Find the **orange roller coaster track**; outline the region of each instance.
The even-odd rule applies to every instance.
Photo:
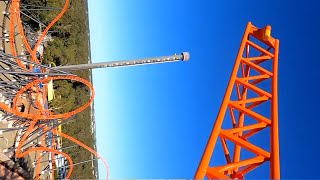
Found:
[[[277,84],[279,40],[275,39],[271,36],[271,27],[267,26],[261,29],[254,26],[249,22],[246,28],[224,97],[214,125],[197,170],[195,174],[195,179],[203,179],[205,176],[210,179],[243,179],[246,174],[270,160],[270,178],[275,179],[280,179],[278,133]],[[94,91],[92,85],[87,81],[75,76],[52,76],[45,78],[35,79],[17,91],[16,95],[13,99],[13,104],[11,108],[4,103],[0,103],[0,108],[8,113],[13,114],[21,118],[29,119],[29,125],[26,132],[23,135],[15,150],[15,154],[17,158],[25,156],[33,152],[39,153],[45,151],[50,152],[53,160],[53,155],[60,154],[66,158],[70,166],[66,177],[67,179],[71,176],[73,165],[72,159],[66,154],[57,150],[52,147],[32,147],[26,150],[22,148],[30,134],[40,126],[35,123],[41,120],[61,119],[63,121],[87,108],[92,102],[94,95]],[[89,101],[76,110],[63,114],[54,114],[41,105],[40,100],[46,98],[46,93],[40,92],[38,85],[40,83],[46,83],[51,80],[58,80],[60,79],[78,81],[87,86],[91,90],[91,95]],[[62,17],[68,6],[68,0],[65,0],[64,6],[60,12],[40,35],[32,50],[26,38],[21,21],[20,12],[20,0],[12,0],[10,10],[10,22],[9,43],[12,55],[16,57],[17,53],[14,47],[14,38],[15,20],[17,24],[20,36],[26,49],[31,56],[31,60],[40,66],[40,63],[35,56],[37,47],[41,42],[51,26]],[[22,113],[17,110],[17,100],[24,92],[34,88],[39,98],[35,100],[35,105],[38,110],[37,114]],[[249,137],[253,136],[257,133],[268,128],[270,131],[270,150],[265,150],[249,141]],[[218,136],[220,140],[226,161],[226,163],[222,165],[210,167],[211,158]],[[81,142],[66,134],[60,133],[62,137],[75,143],[89,151],[101,160],[106,169],[106,179],[108,179],[108,168],[106,162],[92,149]],[[267,102],[270,103],[270,112],[266,115],[255,110]],[[231,125],[229,129],[222,129],[227,109],[230,115]],[[40,166],[38,165],[41,157],[36,160],[35,179],[39,179]],[[251,158],[244,159],[242,153],[244,149],[255,155]],[[231,156],[227,145],[227,141],[233,143],[233,155]],[[17,57],[15,60],[19,66],[25,69],[26,67]],[[255,120],[254,123],[247,123],[249,118]],[[270,82],[267,88],[261,84]],[[270,67],[264,67],[267,62],[271,63]],[[34,64],[29,64],[29,70],[30,72]],[[53,134],[57,134],[57,130],[50,130]],[[235,101],[233,97],[233,91],[236,96]],[[49,126],[42,129],[49,130]],[[54,167],[54,160],[50,164]],[[54,169],[49,170],[54,174]],[[44,135],[40,138],[44,139]]]
[[[36,155],[34,163],[35,167],[34,175],[34,179],[41,179],[41,174],[48,170],[51,174],[50,178],[54,177],[54,171],[62,168],[61,165],[55,163],[56,158],[57,155],[61,155],[68,163],[68,170],[65,178],[69,179],[72,173],[73,167],[75,165],[69,155],[60,151],[54,146],[55,142],[53,138],[48,140],[51,141],[51,145],[41,142],[46,142],[46,135],[44,134],[37,136],[43,141],[34,145],[27,147],[34,139],[30,140],[30,138],[37,130],[42,129],[47,132],[50,132],[53,136],[58,134],[57,130],[48,125],[49,124],[41,126],[39,122],[54,120],[65,121],[74,115],[82,111],[92,103],[94,98],[94,89],[90,82],[74,75],[59,74],[57,75],[50,75],[42,77],[33,76],[30,80],[32,80],[15,92],[15,95],[12,99],[11,106],[8,106],[4,103],[0,102],[0,109],[9,114],[17,116],[17,118],[27,120],[23,123],[26,128],[25,132],[20,134],[21,138],[11,150],[15,152],[15,157],[20,158],[33,153]],[[69,0],[65,0],[63,7],[59,13],[49,24],[43,32],[39,36],[34,47],[31,47],[27,39],[21,19],[20,14],[20,0],[10,0],[10,22],[9,26],[10,30],[9,35],[9,40],[10,50],[14,60],[24,73],[31,74],[34,67],[41,67],[41,63],[36,56],[36,52],[37,48],[43,40],[49,30],[63,15],[67,9],[69,4]],[[88,102],[74,110],[63,114],[55,114],[44,107],[44,101],[46,101],[47,88],[41,89],[39,85],[42,84],[46,85],[52,80],[64,80],[77,81],[87,86],[91,93]],[[173,62],[180,61],[180,60],[185,61],[189,59],[189,53],[183,52],[182,54],[170,56],[121,61],[117,61],[79,65],[72,65],[68,66],[51,68],[42,66],[41,71],[45,73],[51,70],[56,71],[60,69],[65,70],[74,70],[107,67],[117,67],[139,65]],[[17,24],[17,26],[19,35],[27,52],[30,56],[31,61],[22,63],[24,61],[16,57],[18,54],[15,48],[15,29]],[[60,131],[58,135],[82,147],[101,160],[106,171],[106,179],[108,179],[108,167],[106,161],[96,152],[88,146],[74,138]],[[37,109],[37,113],[25,111],[20,112],[18,105],[18,101],[25,95],[30,94],[34,94],[34,97],[29,97],[30,102],[34,102],[33,108]],[[52,160],[50,160],[51,169],[41,170],[41,160],[43,152],[49,152]]]
[[[21,140],[18,144],[18,146],[15,151],[16,158],[19,158],[31,153],[32,152],[36,152],[39,156],[39,152],[47,151],[48,152],[52,152],[52,160],[53,158],[53,154],[62,154],[66,158],[69,163],[70,168],[66,177],[68,179],[71,175],[73,167],[73,164],[71,159],[68,155],[53,148],[45,147],[34,147],[27,149],[29,150],[22,151],[22,146],[25,142],[29,134],[33,131],[38,128],[35,125],[37,121],[42,120],[55,119],[59,118],[62,120],[69,118],[69,117],[82,111],[86,108],[92,103],[94,95],[94,91],[92,85],[87,81],[83,79],[76,76],[52,76],[54,77],[43,78],[37,79],[28,84],[20,89],[16,94],[13,100],[12,108],[10,108],[3,103],[0,103],[0,109],[1,109],[9,113],[17,115],[19,117],[29,119],[31,120],[29,126],[27,130],[23,135]],[[40,88],[36,85],[39,83],[46,83],[51,80],[57,80],[59,79],[78,81],[82,83],[88,87],[91,91],[91,95],[89,101],[79,108],[73,111],[63,114],[55,115],[42,107],[38,101],[35,103],[38,110],[38,114],[24,114],[18,111],[16,104],[17,100],[24,92],[32,87],[36,89],[36,93],[43,96],[45,99],[45,93],[40,93]],[[55,17],[41,34],[32,50],[26,38],[23,28],[20,15],[20,0],[12,0],[10,10],[9,38],[9,42],[11,53],[14,57],[18,56],[14,46],[14,39],[15,19],[18,26],[19,33],[22,40],[26,49],[31,55],[31,60],[37,64],[41,64],[35,56],[37,48],[42,41],[45,36],[50,28],[61,18],[67,9],[69,2],[70,1],[66,0],[62,9],[59,14]],[[106,179],[108,179],[108,168],[105,160],[101,157],[92,149],[81,142],[63,133],[60,133],[63,137],[75,143],[89,151],[100,159],[106,169]],[[39,179],[40,165],[40,157],[36,161],[35,175],[36,173],[35,179]],[[26,66],[18,59],[14,59],[21,68],[26,68]],[[29,64],[30,69],[28,70],[31,71],[34,64]],[[55,134],[57,133],[54,128],[51,132]],[[54,160],[50,163],[54,166]],[[51,170],[52,174],[54,174],[53,168]],[[44,127],[44,129],[48,129],[48,127]],[[45,136],[42,136],[43,141]]]
[[[202,179],[206,177],[210,179],[243,179],[246,174],[270,160],[270,178],[275,179],[280,179],[278,132],[278,97],[277,93],[278,59],[279,40],[275,39],[271,36],[271,27],[267,26],[261,29],[254,26],[249,22],[244,33],[227,88],[214,125],[200,162],[194,177],[196,179]],[[270,149],[266,150],[253,144],[248,138],[267,128],[270,130]],[[211,167],[209,165],[213,151],[217,142],[218,136],[221,141],[223,151],[225,156],[226,162],[222,165]],[[268,115],[256,112],[254,111],[264,104],[270,103],[270,111]],[[228,109],[230,115],[231,125],[228,129],[222,129],[223,122],[228,118],[224,117]],[[248,159],[239,158],[244,149],[250,152],[255,156]],[[233,146],[233,156],[231,157],[227,144],[228,140]],[[246,123],[250,118],[256,121],[250,124]],[[271,64],[269,68],[265,67],[267,63]],[[262,86],[265,81],[268,87]],[[255,94],[250,98],[249,93]],[[233,98],[233,92],[237,98]]]

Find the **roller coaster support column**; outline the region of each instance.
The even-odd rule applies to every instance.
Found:
[[[244,33],[243,37],[227,88],[221,105],[215,122],[194,178],[202,180],[205,176],[210,179],[243,179],[245,175],[265,162],[270,160],[270,179],[280,179],[278,134],[278,111],[277,107],[278,99],[277,95],[278,55],[279,40],[275,39],[271,36],[271,27],[269,26],[259,29],[254,26],[249,22]],[[269,130],[270,134],[270,150],[265,150],[251,143],[248,138],[266,128]],[[211,158],[218,136],[221,142],[226,161],[221,165],[216,165],[220,162],[212,162]],[[227,108],[230,115],[231,124],[228,129],[221,129]],[[252,158],[244,157],[240,158],[240,152],[244,149],[254,154]],[[269,105],[266,102],[270,105],[266,110],[257,112],[257,108],[261,108],[261,104]],[[226,141],[232,142],[234,149],[228,149]],[[236,91],[235,96],[231,95],[234,87]],[[248,119],[253,119],[255,123],[248,123]],[[210,167],[209,164],[214,163],[215,167]],[[265,64],[264,62],[270,63],[272,65]],[[269,112],[263,114],[260,112]]]

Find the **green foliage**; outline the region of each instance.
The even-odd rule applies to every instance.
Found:
[[[68,9],[61,19],[57,21],[55,25],[51,28],[53,40],[48,43],[44,51],[44,59],[43,63],[48,64],[52,62],[58,66],[61,65],[80,64],[87,63],[89,54],[88,49],[88,18],[86,13],[87,9],[87,0],[71,0]],[[49,103],[49,108],[52,108],[55,113],[64,113],[76,109],[88,101],[90,93],[88,89],[83,85],[79,83],[66,80],[60,80],[58,81],[54,81],[55,99]],[[92,148],[94,144],[94,138],[91,132],[91,109],[87,108],[82,112],[74,116],[72,121],[67,124],[62,126],[62,131],[74,137]],[[71,179],[96,179],[92,174],[92,163],[87,163],[75,166],[72,174]],[[74,163],[84,161],[92,158],[91,153],[82,148],[78,147],[64,150],[72,158]],[[59,8],[63,7],[65,0],[22,0],[22,3],[26,4]],[[34,11],[33,15],[39,19],[47,26],[60,11],[55,10],[53,11]],[[22,16],[24,22],[36,31],[40,30],[38,23],[24,16]],[[75,74],[88,80],[90,72],[86,70],[75,72]],[[75,145],[65,140],[63,140],[63,146]],[[97,162],[93,164],[97,167]]]
[[[55,81],[54,84],[56,88],[55,87],[55,92],[56,98],[49,103],[50,107],[55,107],[59,109],[55,110],[59,113],[65,113],[70,111],[74,109],[74,106],[76,99],[75,89],[73,88],[71,83],[70,83],[66,80],[61,80],[59,81]]]

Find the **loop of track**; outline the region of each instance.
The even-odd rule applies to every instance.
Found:
[[[86,80],[76,76],[57,76],[49,77],[51,76],[44,78],[39,78],[22,87],[17,93],[13,100],[12,107],[11,109],[4,103],[0,103],[0,108],[7,112],[23,118],[30,119],[28,130],[23,135],[16,148],[15,153],[16,157],[20,158],[33,152],[37,153],[45,151],[52,153],[52,160],[54,155],[60,154],[66,158],[69,164],[70,168],[67,175],[67,179],[71,176],[73,165],[72,159],[68,155],[53,148],[45,147],[32,147],[22,152],[22,148],[27,138],[38,127],[34,125],[40,120],[45,120],[58,119],[65,120],[87,108],[92,103],[94,96],[94,90],[90,82],[86,81]],[[70,112],[62,114],[54,114],[43,107],[43,105],[40,101],[40,99],[35,100],[35,104],[38,110],[37,114],[28,114],[18,111],[16,103],[19,97],[29,89],[34,88],[36,89],[37,97],[44,99],[46,98],[46,94],[40,91],[38,86],[39,82],[44,84],[51,80],[60,80],[58,79],[78,81],[82,83],[88,87],[91,93],[89,100],[79,108]],[[30,55],[33,62],[40,64],[39,60],[36,57],[36,52],[37,48],[40,44],[49,30],[64,14],[68,7],[69,1],[65,0],[64,6],[60,12],[49,24],[39,37],[33,49],[30,46],[25,35],[20,15],[20,0],[12,0],[10,8],[9,39],[9,45],[11,53],[14,57],[18,57],[15,47],[15,21],[18,26],[18,30],[24,46]],[[93,154],[98,158],[101,159],[106,169],[107,174],[106,179],[108,179],[108,169],[105,160],[100,157],[98,153],[83,143],[64,133],[59,132],[59,135],[71,141],[84,148]],[[38,162],[35,169],[35,179],[39,179],[40,163]],[[20,67],[25,69],[27,67],[17,58],[15,60]],[[49,132],[54,134],[58,133],[55,128]],[[33,65],[29,63],[29,71],[32,70]],[[51,162],[53,168],[54,161]],[[44,127],[44,129],[49,129],[48,127]],[[52,175],[54,172],[52,168]]]

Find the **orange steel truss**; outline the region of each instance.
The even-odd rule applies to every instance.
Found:
[[[274,39],[271,35],[271,27],[269,26],[259,29],[249,22],[244,33],[242,40],[225,94],[212,130],[204,152],[195,175],[194,179],[203,179],[205,176],[210,179],[243,179],[247,173],[253,170],[264,163],[270,160],[270,179],[280,179],[279,151],[278,132],[278,100],[277,93],[278,57],[279,39]],[[267,128],[270,130],[270,150],[265,150],[251,143],[248,138]],[[210,167],[209,164],[218,136],[221,142],[226,161],[225,165]],[[228,108],[231,122],[230,128],[226,129],[222,129],[223,121],[226,120],[225,115]],[[268,117],[264,114],[256,112],[256,108],[264,104],[271,104],[267,110]],[[253,158],[244,159],[240,157],[244,149],[254,154]],[[227,145],[227,141],[233,145],[233,153],[232,160]],[[246,124],[249,118],[255,123]],[[236,99],[232,101],[232,95],[233,91]],[[267,82],[267,87],[261,87],[262,84]],[[270,63],[268,67],[264,67],[266,63]],[[252,97],[248,97],[250,92]]]

